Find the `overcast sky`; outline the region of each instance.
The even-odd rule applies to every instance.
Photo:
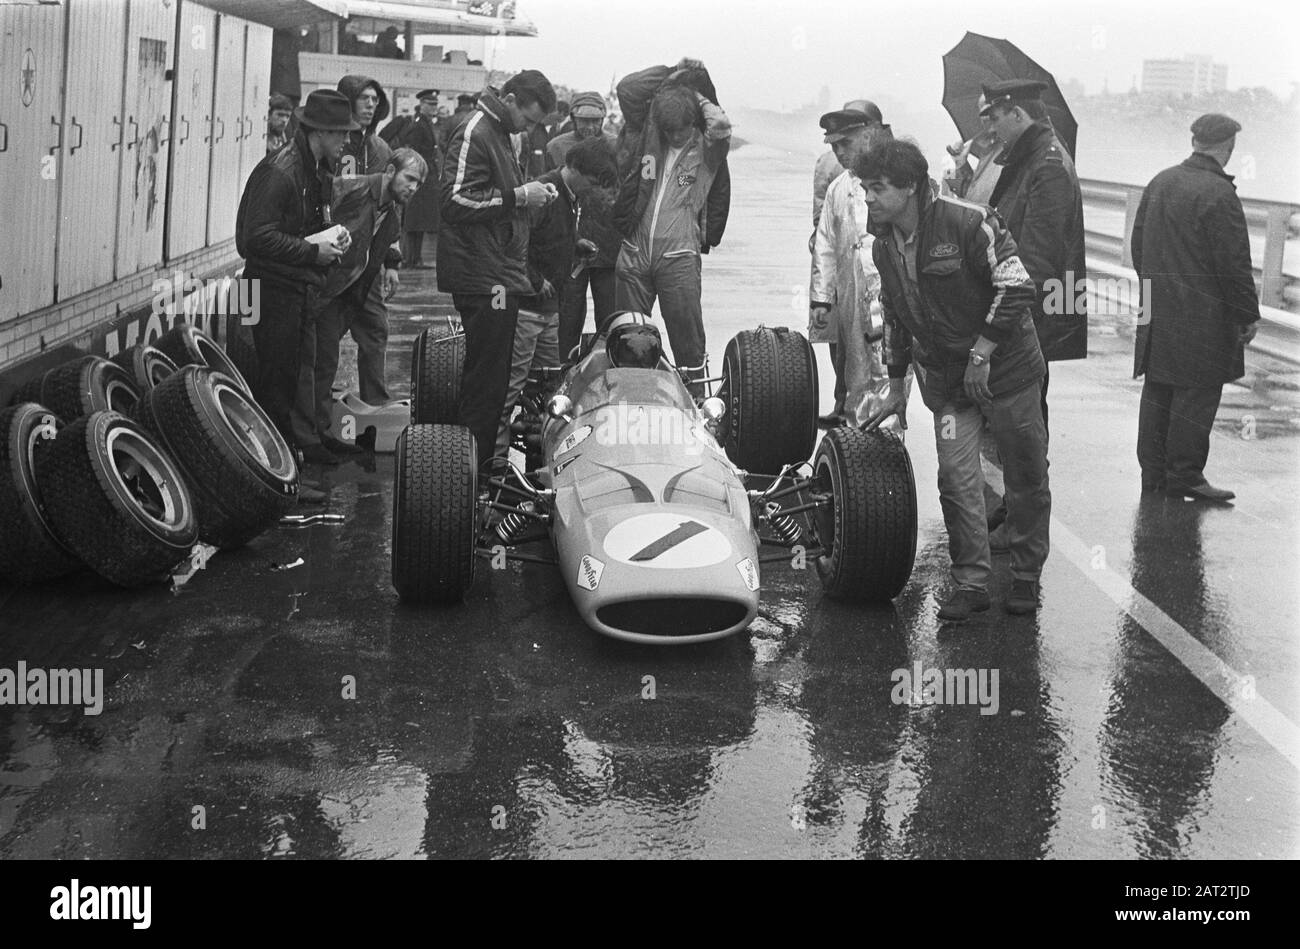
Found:
[[[824,84],[836,101],[865,94],[938,100],[942,87],[941,55],[959,41],[966,30],[1009,39],[1062,81],[1076,77],[1093,94],[1107,81],[1112,92],[1128,91],[1145,58],[1179,58],[1185,53],[1207,53],[1228,67],[1228,88],[1263,85],[1286,97],[1300,77],[1300,4],[1292,0],[1136,0],[1063,3],[1025,0],[919,3],[839,0],[519,0],[520,13],[538,26],[538,39],[508,39],[491,55],[497,68],[538,67],[557,83],[608,90],[611,77],[688,55],[704,60],[727,102],[785,110],[813,101]]]

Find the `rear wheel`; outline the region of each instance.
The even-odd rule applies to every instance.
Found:
[[[411,419],[412,425],[456,425],[459,413],[459,404],[465,353],[465,336],[459,329],[446,326],[436,326],[421,332],[414,345],[412,360]]]
[[[35,471],[37,457],[51,446],[59,431],[60,422],[52,412],[39,404],[25,403],[0,411],[0,539],[0,576],[22,583],[33,583],[67,574],[81,567],[80,560],[57,539],[47,517]]]
[[[813,462],[815,488],[833,499],[817,509],[813,524],[822,553],[816,562],[824,590],[835,598],[880,601],[892,599],[903,589],[911,573],[915,552],[917,525],[916,489],[909,457],[901,440],[893,432],[863,432],[854,428],[835,428],[825,434]]]
[[[401,599],[416,603],[448,603],[462,600],[473,581],[477,493],[476,446],[472,434],[464,427],[448,425],[410,425],[401,433],[397,444],[392,541],[392,581]]]
[[[753,473],[776,475],[784,465],[806,461],[814,448],[817,432],[818,383],[816,361],[808,341],[801,333],[784,328],[761,328],[739,332],[725,349],[722,387],[719,393],[727,408],[720,431],[725,452],[738,467]]]
[[[292,450],[262,410],[232,378],[209,369],[189,365],[164,382],[143,401],[139,420],[171,453],[184,472],[194,493],[201,540],[224,550],[240,547],[271,527],[297,503],[298,473]]]
[[[63,428],[49,449],[37,455],[37,475],[56,536],[97,573],[119,586],[135,586],[163,578],[188,555],[199,537],[194,503],[179,470],[140,425],[114,412],[96,412]]]

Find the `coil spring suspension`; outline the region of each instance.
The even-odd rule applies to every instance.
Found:
[[[523,535],[531,519],[525,514],[517,511],[508,514],[497,524],[495,530],[499,538],[506,544],[512,544]],[[519,504],[520,511],[532,512],[535,507],[532,501],[525,501]]]
[[[783,543],[794,545],[800,540],[803,534],[802,529],[792,516],[784,514],[780,504],[776,502],[769,502],[765,505],[766,521]]]

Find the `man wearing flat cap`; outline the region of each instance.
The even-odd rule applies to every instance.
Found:
[[[297,398],[300,372],[314,365],[314,320],[327,270],[347,248],[346,243],[307,239],[329,227],[332,168],[341,155],[347,135],[360,127],[352,118],[352,104],[346,96],[334,90],[316,90],[295,113],[298,127],[290,144],[263,159],[249,177],[241,199],[236,222],[236,248],[245,261],[243,277],[260,281],[260,311],[253,332],[260,368],[251,385],[255,397],[287,440],[302,450],[306,461],[332,463],[337,460],[320,444],[309,399],[300,403]]]
[[[615,311],[615,266],[622,238],[612,223],[612,204],[601,199],[599,192],[588,192],[579,202],[578,238],[592,241],[598,249],[596,256],[573,275],[567,275],[559,296],[559,353],[564,359],[580,340],[586,321],[588,286],[594,305],[595,326],[601,326]],[[580,142],[602,137],[613,153],[617,147],[617,137],[603,130],[608,107],[600,93],[589,91],[577,94],[571,102],[569,116],[574,130],[556,136],[547,145],[547,171],[564,167],[568,152]]]
[[[809,339],[814,342],[829,342],[835,375],[835,405],[831,414],[818,420],[824,425],[853,424],[868,395],[887,384],[887,375],[881,361],[879,341],[883,331],[878,312],[879,277],[872,259],[872,245],[865,194],[852,170],[854,163],[878,142],[892,140],[892,132],[881,122],[879,110],[869,101],[849,103],[862,108],[848,108],[822,115],[820,124],[842,170],[827,188],[821,214],[813,236],[809,304]]]
[[[1043,357],[1048,365],[1042,380],[1040,398],[1045,427],[1049,425],[1047,396],[1051,361],[1081,359],[1087,357],[1087,313],[1082,305],[1086,271],[1082,194],[1071,156],[1057,136],[1040,95],[1048,84],[1035,80],[1015,79],[984,85],[982,116],[988,129],[1003,147],[994,163],[1002,167],[988,203],[1002,216],[1016,243],[1022,263],[1034,282],[1036,299],[1031,312]],[[1007,528],[1001,527],[989,535],[992,550],[1008,550]],[[1006,518],[1005,506],[999,502],[989,513],[990,528],[997,528]]]
[[[1171,496],[1225,502],[1235,497],[1232,491],[1209,485],[1203,473],[1223,385],[1244,376],[1244,346],[1253,339],[1260,313],[1253,277],[1247,223],[1232,177],[1223,170],[1233,151],[1240,124],[1224,114],[1206,114],[1191,124],[1193,153],[1181,163],[1158,174],[1145,189],[1135,219],[1131,242],[1133,262],[1141,280],[1143,308],[1136,335],[1134,377],[1145,375],[1140,407],[1137,451],[1144,492],[1162,490]]]

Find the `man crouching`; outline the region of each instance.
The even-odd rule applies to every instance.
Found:
[[[882,142],[859,159],[855,168],[865,192],[874,234],[873,258],[880,274],[884,331],[883,350],[891,388],[885,403],[864,424],[869,431],[895,413],[905,428],[905,372],[912,363],[925,405],[934,413],[941,505],[948,534],[954,591],[938,612],[941,619],[961,620],[990,606],[987,588],[991,567],[980,461],[980,438],[986,419],[1003,459],[1013,583],[1005,605],[1009,613],[1033,613],[1039,604],[1039,577],[1049,549],[1050,493],[1048,484],[1047,439],[1040,404],[1040,387],[1045,368],[1031,317],[1035,286],[1017,255],[1015,242],[997,215],[988,208],[941,195],[928,179],[928,165],[919,148],[908,141]]]

